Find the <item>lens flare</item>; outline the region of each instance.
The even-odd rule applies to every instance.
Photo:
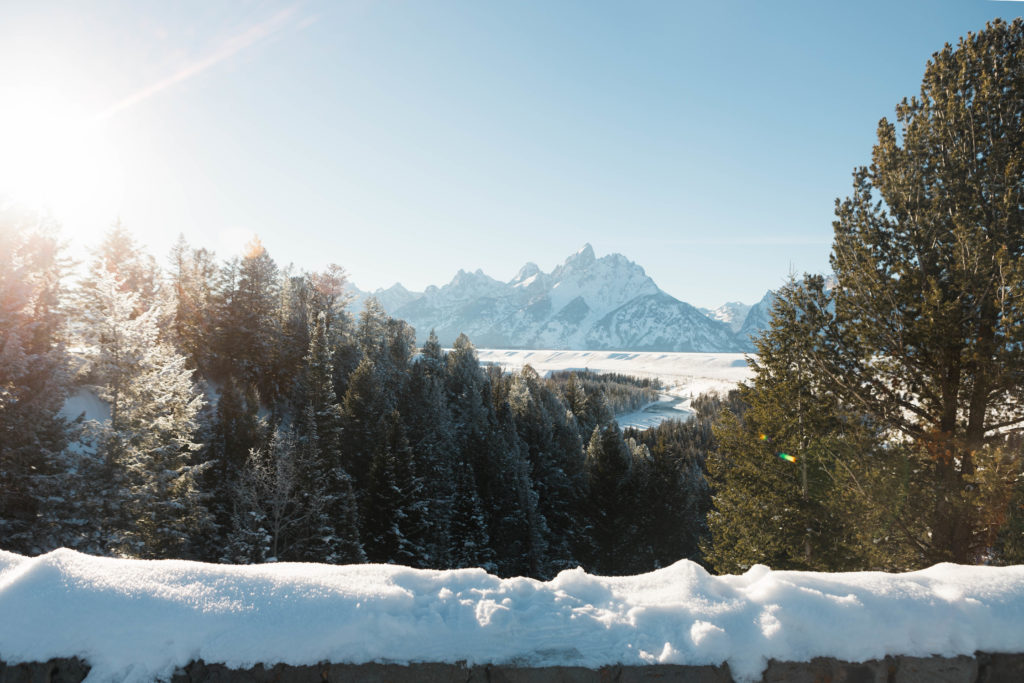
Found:
[[[796,462],[796,457],[789,454],[780,452],[778,455],[779,458],[788,462]]]

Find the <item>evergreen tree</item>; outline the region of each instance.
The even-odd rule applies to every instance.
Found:
[[[410,368],[406,389],[400,398],[400,408],[410,445],[416,455],[417,472],[421,482],[424,514],[429,521],[423,537],[423,565],[442,569],[448,567],[455,561],[450,554],[453,510],[456,500],[456,442],[451,414],[445,394],[445,357],[433,334],[423,349],[418,360]]]
[[[628,572],[633,567],[630,555],[636,544],[636,526],[634,517],[639,501],[636,494],[637,482],[634,471],[633,455],[624,440],[615,420],[595,428],[587,447],[586,471],[588,490],[587,508],[592,541],[588,555],[585,559],[590,570],[603,574],[614,575]]]
[[[1024,386],[1017,371],[1024,361],[1024,291],[1018,285],[1024,276],[1024,20],[1019,18],[1010,23],[999,20],[934,54],[926,67],[919,97],[904,100],[896,109],[896,123],[881,120],[871,166],[855,171],[853,195],[837,204],[832,264],[837,280],[834,321],[816,357],[815,374],[834,385],[845,401],[872,416],[886,429],[911,441],[939,487],[929,525],[927,561],[977,562],[986,552],[986,538],[967,494],[967,482],[976,470],[976,454],[1024,425]]]
[[[450,544],[447,554],[451,568],[482,567],[491,572],[495,571],[494,554],[487,531],[487,517],[476,487],[476,477],[469,462],[460,462],[455,465],[455,492],[451,514],[450,531]]]
[[[219,377],[234,376],[238,381],[256,386],[263,401],[274,404],[280,396],[279,378],[273,372],[279,333],[280,283],[278,267],[257,237],[247,245],[244,256],[240,261],[230,262],[222,268],[218,285],[214,339]]]
[[[234,378],[229,378],[222,387],[208,431],[208,441],[202,458],[211,464],[204,474],[202,490],[208,495],[208,505],[215,528],[215,534],[208,551],[203,555],[207,558],[230,562],[232,557],[221,550],[228,546],[224,541],[231,532],[234,523],[235,497],[239,490],[239,477],[248,463],[250,452],[264,447],[269,439],[267,424],[258,416],[259,402],[254,386],[246,387],[244,393]]]
[[[70,493],[55,485],[54,476],[60,474],[62,452],[67,440],[68,425],[60,414],[68,389],[67,357],[63,345],[65,318],[60,308],[61,282],[66,268],[56,239],[51,230],[30,228],[12,211],[0,214],[0,546],[13,551],[29,552],[48,545],[41,540],[40,518],[53,503],[52,497]]]
[[[645,470],[642,479],[645,483],[641,495],[644,504],[641,509],[641,533],[646,544],[645,551],[651,558],[648,567],[664,567],[683,558],[699,559],[699,543],[703,535],[709,499],[706,482],[701,462],[707,445],[691,442],[693,447],[701,449],[699,457],[685,451],[669,441],[669,434],[673,428],[685,430],[690,439],[694,439],[693,434],[697,429],[697,422],[694,418],[687,426],[671,420],[653,429],[656,433],[653,443],[642,442],[647,450],[639,461]]]
[[[110,527],[111,547],[134,555],[154,557],[187,556],[193,552],[189,537],[209,522],[195,482],[203,468],[191,455],[200,447],[192,440],[197,427],[196,416],[203,402],[192,382],[192,371],[185,367],[185,358],[158,340],[157,311],[153,307],[139,313],[139,295],[127,290],[111,268],[96,268],[90,283],[82,288],[83,343],[88,376],[94,390],[110,407],[110,419],[101,426],[100,455],[106,467],[110,497],[106,504],[113,517],[102,522]]]
[[[830,297],[823,292],[821,278],[810,278],[803,283],[792,282],[777,293],[770,326],[755,342],[759,355],[749,360],[755,374],[751,383],[740,387],[740,396],[749,406],[741,420],[728,411],[716,427],[717,446],[708,463],[714,494],[714,510],[708,517],[713,540],[705,556],[717,571],[739,572],[758,562],[777,568],[824,570],[851,568],[856,554],[847,508],[839,503],[848,468],[858,468],[857,460],[880,461],[877,444],[859,415],[846,413],[829,383],[811,374],[811,360],[829,317]]]
[[[170,301],[169,339],[186,357],[190,366],[203,373],[209,372],[209,347],[212,340],[211,332],[212,302],[216,285],[217,269],[212,253],[204,249],[191,249],[182,234],[172,248],[170,256],[170,269],[167,290]]]
[[[371,561],[394,563],[415,566],[423,563],[425,552],[422,544],[426,523],[425,506],[415,464],[413,452],[404,433],[401,418],[396,411],[386,417],[383,440],[378,444],[370,466],[365,520],[367,555]]]
[[[88,273],[83,284],[85,288],[98,287],[100,278],[106,274],[112,274],[117,278],[121,291],[134,293],[137,297],[135,315],[158,304],[160,291],[160,271],[155,259],[144,251],[127,229],[118,221],[107,231],[98,247],[94,250]]]
[[[348,389],[342,402],[343,412],[343,435],[341,447],[344,468],[353,476],[357,491],[365,490],[371,459],[383,432],[383,416],[389,414],[393,408],[378,383],[375,365],[371,359],[365,357],[350,377]]]
[[[295,382],[304,371],[304,364],[318,316],[311,307],[311,294],[306,276],[295,276],[286,271],[280,278],[279,300],[275,313],[275,325],[276,333],[273,338],[270,361],[267,371],[272,378],[279,401],[290,400],[294,403],[296,389]]]
[[[298,389],[298,403],[306,405],[297,422],[298,441],[306,447],[306,454],[300,465],[300,485],[310,493],[309,500],[320,506],[308,516],[313,527],[309,536],[317,540],[310,548],[320,547],[318,561],[341,563],[365,561],[358,529],[359,516],[351,479],[342,459],[343,433],[342,408],[336,397],[333,380],[333,370],[328,340],[327,315],[321,310],[311,336]]]
[[[582,486],[583,456],[582,445],[574,425],[569,423],[566,409],[530,366],[526,366],[510,381],[509,400],[519,438],[525,446],[530,466],[530,478],[538,500],[538,514],[546,527],[547,566],[541,568],[541,576],[554,576],[559,570],[578,566],[573,549],[579,545],[577,526]]]
[[[482,498],[491,513],[488,533],[494,550],[497,570],[502,576],[525,576],[544,577],[548,565],[547,546],[548,528],[539,510],[539,499],[531,477],[531,469],[526,447],[518,436],[511,408],[505,403],[497,409],[488,446],[479,464],[478,481]]]

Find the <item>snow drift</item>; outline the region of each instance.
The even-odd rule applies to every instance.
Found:
[[[244,669],[257,664],[457,662],[528,666],[638,664],[727,664],[736,678],[757,679],[769,659],[797,662],[824,655],[855,662],[891,655],[922,656],[1024,651],[1024,566],[1001,568],[941,565],[908,574],[788,572],[756,566],[741,576],[713,577],[688,560],[642,576],[610,578],[592,576],[579,569],[563,572],[547,583],[524,578],[500,579],[478,569],[431,571],[384,565],[337,566],[310,564],[227,566],[181,561],[147,561],[98,558],[62,549],[34,559],[0,551],[0,660],[13,663],[77,656],[91,663],[90,681],[166,679],[179,667],[199,659]]]

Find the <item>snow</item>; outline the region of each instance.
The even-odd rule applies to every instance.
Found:
[[[891,655],[925,656],[1024,651],[1024,566],[997,568],[945,564],[907,574],[775,572],[759,564],[741,576],[713,576],[686,560],[646,575],[611,578],[591,576],[580,569],[565,571],[547,583],[525,578],[499,579],[479,569],[432,571],[385,565],[280,564],[248,566],[214,565],[174,560],[150,561],[98,558],[63,549],[33,559],[0,550],[0,614],[18,616],[0,620],[0,659],[12,664],[78,655],[93,666],[88,681],[148,681],[167,678],[178,668],[198,659],[242,669],[262,664],[460,662],[531,666],[570,665],[595,668],[612,664],[727,664],[739,680],[758,679],[768,660],[801,661],[824,655],[855,662]]]
[[[638,411],[616,417],[620,426],[643,428],[656,426],[666,419],[685,419],[693,413],[690,407],[692,399],[712,391],[725,394],[740,382],[751,378],[753,374],[743,353],[694,353],[672,352],[513,350],[491,349],[477,349],[478,357],[482,363],[499,365],[508,370],[517,370],[528,364],[543,375],[555,371],[587,369],[599,373],[613,373],[660,379],[665,389],[658,402],[652,403]]]
[[[93,421],[102,422],[109,421],[111,417],[109,404],[97,396],[95,392],[87,388],[79,388],[67,398],[60,412],[61,416],[70,421],[82,416],[85,421]]]

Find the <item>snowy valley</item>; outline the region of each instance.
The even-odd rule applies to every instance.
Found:
[[[481,363],[498,365],[507,371],[518,371],[527,364],[542,375],[557,371],[587,370],[598,373],[609,373],[657,379],[661,382],[663,388],[660,400],[639,410],[615,416],[620,426],[643,429],[655,426],[668,419],[685,419],[694,413],[690,408],[692,400],[705,393],[715,392],[723,396],[753,375],[743,353],[691,353],[655,352],[477,349]]]

